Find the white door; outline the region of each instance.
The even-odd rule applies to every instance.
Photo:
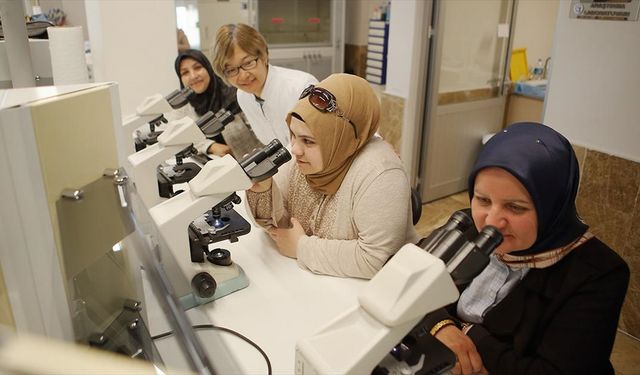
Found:
[[[434,2],[433,33],[430,57],[425,112],[425,126],[421,149],[420,171],[423,201],[428,202],[467,189],[467,177],[480,147],[483,135],[498,132],[502,127],[506,99],[504,82],[510,46],[509,40],[515,5],[513,0],[457,0]]]

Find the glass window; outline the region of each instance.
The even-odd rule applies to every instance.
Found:
[[[258,8],[258,29],[265,38],[270,46],[277,45],[316,44],[321,45],[331,45],[331,0],[261,0],[257,2]]]
[[[197,6],[193,4],[188,4],[183,6],[176,6],[176,14],[177,28],[183,30],[186,35],[190,45],[190,48],[196,49],[200,49],[200,33],[198,25],[199,18]]]

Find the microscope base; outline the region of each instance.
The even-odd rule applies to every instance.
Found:
[[[208,303],[242,289],[246,288],[249,284],[249,280],[242,268],[236,264],[228,267],[235,267],[238,274],[231,278],[221,281],[216,280],[217,284],[216,290],[213,296],[209,298],[203,298],[198,296],[194,293],[190,293],[179,297],[180,303],[184,310],[187,310]],[[215,278],[215,273],[212,274]]]

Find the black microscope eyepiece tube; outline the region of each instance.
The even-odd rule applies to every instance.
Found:
[[[464,244],[466,240],[464,233],[456,229],[454,229],[445,233],[441,240],[438,242],[434,248],[430,253],[435,256],[441,259],[446,264]]]
[[[200,129],[204,130],[205,126],[206,128],[208,124],[215,116],[215,115],[212,111],[208,111],[199,118],[196,120],[196,124]]]
[[[451,259],[447,264],[447,269],[456,284],[459,288],[463,289],[479,274],[483,271],[489,262],[489,255],[499,246],[503,239],[501,234],[495,227],[489,226],[485,226],[472,241],[466,242]]]
[[[453,213],[445,225],[445,229],[449,230],[452,229],[457,229],[463,232],[471,226],[473,222],[471,218],[465,211],[460,210]]]
[[[465,211],[460,210],[453,213],[445,225],[435,230],[418,244],[420,247],[429,252],[432,252],[447,233],[452,230],[457,230],[463,233],[470,228],[473,223],[472,219]]]
[[[187,86],[186,86],[181,90],[175,90],[165,97],[165,98],[169,104],[173,109],[177,109],[183,107],[187,103],[190,96],[194,94],[194,90]]]
[[[292,159],[291,155],[285,148],[281,148],[274,153],[272,157],[272,160],[276,167],[279,167]]]
[[[291,160],[291,155],[276,138],[268,144],[268,145],[261,149],[255,151],[240,162],[240,164],[243,169],[252,182],[256,183],[264,180],[276,174],[279,167],[290,160]]]
[[[243,169],[249,168],[252,164],[258,164],[270,156],[276,153],[278,150],[284,148],[278,139],[271,140],[271,142],[261,149],[256,150],[245,158],[239,162]]]
[[[502,235],[495,227],[491,226],[485,226],[476,237],[474,241],[479,251],[486,255],[490,255],[493,251],[496,248],[502,243],[503,239]]]

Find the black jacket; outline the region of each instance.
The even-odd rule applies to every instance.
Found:
[[[629,281],[629,269],[626,263],[609,247],[594,237],[574,250],[554,266],[543,269],[531,269],[520,283],[497,305],[486,314],[482,325],[476,325],[467,333],[476,345],[485,366],[491,375],[528,375],[583,374],[606,375],[615,373],[609,359],[615,338],[619,316]],[[424,320],[427,331],[437,322],[448,317],[456,318],[454,314],[442,309],[428,315]],[[449,311],[455,312],[455,306],[450,306]]]

